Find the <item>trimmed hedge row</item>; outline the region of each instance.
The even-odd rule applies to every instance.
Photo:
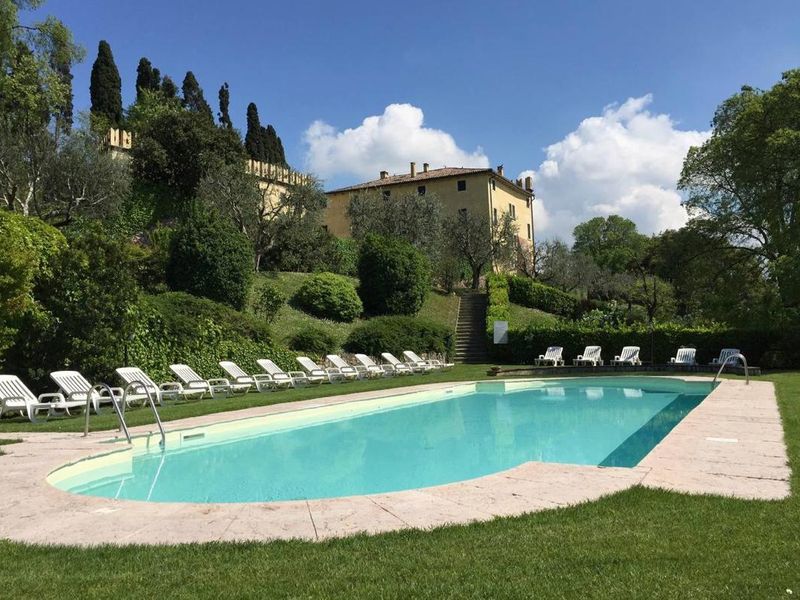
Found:
[[[352,353],[362,353],[376,357],[387,351],[399,356],[405,350],[412,350],[418,353],[433,353],[447,355],[452,355],[455,343],[453,330],[446,326],[429,320],[406,316],[376,317],[353,329],[344,345],[346,351]]]
[[[127,347],[127,363],[141,368],[158,382],[174,380],[168,365],[182,362],[190,365],[201,375],[208,378],[223,376],[217,361],[232,360],[249,373],[261,372],[255,361],[260,358],[270,358],[284,369],[296,369],[294,354],[272,342],[269,329],[262,321],[218,303],[179,292],[174,292],[151,296],[144,296],[135,319],[136,329]]]
[[[556,288],[539,283],[528,277],[516,276],[510,276],[508,280],[509,297],[512,302],[529,308],[538,309],[549,313],[572,318],[577,314],[580,303],[577,298]]]
[[[739,348],[751,364],[767,368],[786,368],[800,366],[800,352],[795,341],[800,339],[800,330],[772,331],[725,328],[687,328],[671,324],[657,325],[652,334],[645,326],[626,326],[614,329],[592,327],[574,323],[563,322],[549,328],[533,327],[509,331],[509,343],[505,345],[491,345],[493,358],[499,361],[522,364],[529,364],[552,344],[564,347],[564,358],[568,361],[584,351],[586,345],[600,345],[603,349],[602,357],[607,361],[617,354],[627,345],[640,345],[642,360],[663,364],[669,361],[680,346],[696,347],[697,351],[697,361],[701,364],[706,364],[719,355],[720,348],[729,347]],[[651,338],[653,351],[651,357]]]
[[[508,280],[505,276],[496,274],[491,274],[486,277],[486,284],[488,300],[486,319],[487,333],[490,339],[493,337],[494,321],[510,321],[510,313],[509,285]]]

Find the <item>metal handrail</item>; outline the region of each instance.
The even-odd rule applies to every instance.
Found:
[[[113,391],[109,385],[104,383],[100,383],[92,387],[87,393],[87,399],[85,411],[84,437],[87,437],[89,433],[89,427],[90,405],[93,395],[96,391],[99,395],[100,390],[105,389],[108,393],[119,421],[120,426],[126,437],[128,443],[132,443],[131,437],[120,408],[116,398],[113,393]],[[124,403],[124,395],[120,401]],[[98,401],[98,410],[99,408],[99,399]]]
[[[720,368],[714,378],[712,383],[715,383],[725,367],[731,359],[739,359],[743,362],[746,380],[746,385],[749,385],[750,380],[748,366],[747,361],[744,355],[740,353],[730,355],[723,360]]]
[[[128,386],[125,388],[123,396],[123,404],[125,404],[125,399],[130,389],[138,386],[144,389],[149,403],[161,435],[161,446],[165,448],[166,442],[166,434],[154,401],[153,398],[153,392],[147,384],[138,380],[128,382]],[[124,424],[124,419],[122,421]]]

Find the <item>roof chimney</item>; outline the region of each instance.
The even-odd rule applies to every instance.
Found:
[[[500,176],[504,176],[504,166],[502,165],[498,165],[496,169],[498,175]]]
[[[424,164],[423,162],[423,172],[427,173],[429,169],[429,163],[425,162]]]
[[[380,179],[386,179],[388,176],[388,171],[382,170],[384,171],[380,171]]]
[[[532,191],[532,177],[530,176],[526,176],[525,179],[525,189],[528,191]]]
[[[520,178],[516,179],[516,183],[517,187],[523,188],[522,187],[522,180],[523,179]]]
[[[410,162],[410,173],[411,177],[415,177],[416,175],[416,163],[414,162]]]

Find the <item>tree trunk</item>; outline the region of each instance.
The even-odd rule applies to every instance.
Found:
[[[472,289],[475,290],[479,289],[480,283],[480,277],[482,269],[481,267],[472,267]]]

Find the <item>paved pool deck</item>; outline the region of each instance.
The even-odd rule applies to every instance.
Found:
[[[286,539],[320,540],[365,532],[372,533],[483,521],[583,503],[638,485],[697,494],[715,494],[746,499],[779,500],[790,495],[788,460],[773,386],[770,382],[724,380],[699,406],[684,418],[634,469],[529,462],[508,470],[468,481],[409,491],[319,500],[238,504],[153,503],[82,496],[58,490],[46,481],[48,474],[64,464],[112,450],[116,432],[93,432],[87,439],[76,433],[40,433],[4,434],[0,437],[23,439],[22,443],[4,446],[7,455],[0,457],[2,511],[0,515],[0,538],[33,543],[78,545],[115,544],[157,544]],[[167,422],[167,430],[191,428],[232,420],[397,395],[401,390],[391,389],[279,404]],[[446,389],[461,382],[413,386],[401,391]],[[133,435],[156,434],[154,424],[130,429]],[[681,377],[686,380],[709,380],[701,377]]]

